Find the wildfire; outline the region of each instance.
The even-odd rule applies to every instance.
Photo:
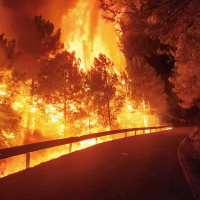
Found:
[[[1,125],[2,129],[2,134],[5,139],[5,143],[4,148],[19,145],[53,139],[82,135],[105,130],[109,130],[109,128],[98,125],[98,115],[95,113],[90,113],[90,117],[81,118],[72,123],[70,117],[66,118],[67,123],[65,127],[63,120],[64,116],[63,111],[62,104],[47,103],[38,95],[31,95],[32,85],[32,79],[25,82],[19,81],[13,85],[12,70],[0,70],[1,81],[0,86],[0,103],[1,109],[7,109],[7,112],[12,112],[13,123],[18,125],[8,128],[6,123]],[[65,14],[62,18],[62,31],[65,48],[71,51],[76,50],[76,56],[81,58],[82,62],[82,67],[86,72],[93,63],[93,59],[100,53],[104,53],[114,61],[116,67],[115,71],[119,71],[124,68],[125,63],[123,55],[117,46],[118,37],[114,32],[113,24],[106,24],[101,17],[96,0],[80,0],[75,7]],[[148,102],[143,101],[136,110],[133,103],[127,98],[120,114],[117,116],[118,128],[142,127],[155,126],[159,125],[158,116],[150,114]],[[37,152],[31,154],[31,167],[38,164],[60,156],[69,153],[69,145],[62,146]],[[11,158],[4,161],[0,162],[0,168],[3,172],[0,176],[4,176],[16,172],[25,168],[25,156],[19,156],[16,158]],[[85,141],[72,145],[72,151],[79,150],[96,144],[96,139]],[[80,106],[73,103],[69,103],[70,109],[75,111]],[[110,140],[114,137],[103,137],[98,139],[98,143]],[[120,135],[114,138],[125,136]],[[83,103],[81,106],[84,107]]]
[[[78,120],[73,126],[79,131],[78,133],[73,131],[68,123],[66,131],[63,121],[63,113],[61,110],[62,105],[47,104],[38,96],[33,97],[30,93],[31,84],[30,86],[30,79],[24,83],[21,82],[17,83],[18,90],[13,93],[9,93],[9,84],[12,80],[11,71],[2,71],[3,79],[1,87],[4,95],[1,95],[2,106],[10,106],[16,113],[19,120],[19,125],[18,130],[2,130],[2,133],[5,138],[6,146],[7,147],[46,140],[55,139],[77,135],[88,134],[88,127],[90,132],[96,132],[109,129],[105,127],[98,126],[97,121],[98,116],[94,115],[88,122],[88,118],[82,119],[82,121]],[[118,117],[119,128],[138,127],[148,126],[147,122],[151,120],[153,126],[159,125],[159,122],[156,116],[148,114],[144,101],[137,110],[134,109],[131,102],[127,100],[123,108],[121,113]],[[64,146],[41,151],[32,154],[31,159],[31,166],[34,166],[40,163],[60,156],[69,153],[69,147]],[[6,165],[3,161],[0,166],[7,166],[2,176],[24,169],[25,162],[23,156],[11,158],[6,160]],[[83,141],[72,146],[72,151],[79,150],[96,144],[95,138],[94,140]],[[98,143],[113,139],[113,137],[103,137],[98,139]],[[24,161],[19,164],[17,169],[15,164],[11,163],[18,163],[21,158]],[[12,101],[6,101],[8,100],[12,94]],[[72,109],[76,109],[76,105],[72,105]],[[80,124],[84,124],[83,125],[80,130]]]

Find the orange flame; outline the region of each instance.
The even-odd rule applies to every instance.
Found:
[[[98,116],[93,113],[90,121],[86,118],[79,120],[74,124],[67,124],[68,129],[66,130],[63,123],[62,105],[46,104],[43,99],[38,96],[31,96],[31,80],[27,80],[26,82],[18,82],[16,88],[9,89],[12,84],[12,70],[1,70],[0,75],[2,78],[0,85],[0,105],[9,105],[20,117],[19,133],[6,130],[1,130],[7,142],[4,148],[27,143],[36,142],[44,140],[55,139],[66,137],[70,137],[78,133],[72,130],[72,126],[78,129],[79,131],[78,135],[88,134],[88,132],[96,132],[106,130],[106,127],[98,126],[97,121]],[[62,18],[62,39],[67,50],[76,51],[76,56],[81,58],[82,62],[82,67],[86,72],[93,63],[93,59],[100,53],[104,53],[114,61],[117,73],[125,68],[125,60],[117,45],[118,41],[118,37],[114,31],[114,24],[108,24],[101,18],[101,14],[98,8],[97,0],[80,0],[77,4],[75,8],[67,12]],[[142,127],[155,126],[159,125],[159,121],[157,115],[151,115],[148,111],[148,107],[144,101],[143,101],[136,110],[133,102],[126,98],[125,104],[117,119],[120,126],[119,128]],[[63,145],[63,146],[37,152],[31,154],[31,166],[34,166],[38,164],[60,156],[69,153],[69,145]],[[7,159],[6,162],[0,162],[0,168],[6,166],[3,174],[0,174],[0,176],[4,176],[25,169],[25,157],[24,155]],[[82,149],[96,144],[96,139],[85,141],[72,145],[72,151]],[[124,137],[124,135],[122,134],[114,137],[110,136],[103,137],[98,139],[98,143],[110,140],[119,137]],[[76,105],[70,105],[75,109],[76,109]],[[87,128],[92,124],[92,128]],[[129,135],[134,135],[130,133]]]
[[[113,60],[118,71],[124,69],[125,61],[122,53],[118,47],[118,37],[113,29],[115,28],[113,24],[107,23],[102,19],[101,14],[98,8],[98,0],[90,0],[86,1],[84,0],[80,0],[77,4],[75,8],[67,12],[62,18],[62,23],[63,41],[67,49],[71,51],[75,50],[77,57],[81,58],[82,62],[82,68],[86,70],[90,68],[93,63],[93,58],[98,56],[100,52],[101,53],[105,54]]]

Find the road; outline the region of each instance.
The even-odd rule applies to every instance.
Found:
[[[39,165],[35,167],[9,176],[4,178],[0,179],[0,199],[3,200],[85,200],[174,200],[193,200],[192,194],[183,174],[178,160],[177,151],[178,147],[182,140],[193,128],[185,127],[187,128],[178,128],[164,132],[150,134],[131,137],[108,142],[96,145],[92,147],[63,156],[59,158]]]

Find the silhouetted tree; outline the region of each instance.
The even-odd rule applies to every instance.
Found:
[[[15,51],[16,41],[14,40],[10,40],[10,41],[5,38],[4,39],[4,34],[1,34],[0,37],[0,65],[1,69],[3,67],[10,68],[12,66],[14,58],[18,55],[17,54]]]
[[[187,30],[187,28],[193,26],[198,20],[199,6],[199,2],[195,0],[182,0],[184,1],[176,0],[169,0],[153,1],[149,0],[145,1],[141,0],[134,1],[130,0],[123,1],[119,0],[114,1],[110,0],[100,0],[100,6],[104,12],[103,16],[108,20],[114,21],[120,24],[123,32],[131,28],[135,27],[140,34],[143,31],[149,35],[153,38],[160,38],[165,44],[170,42],[172,44],[173,39],[173,43],[178,39],[179,35]]]
[[[56,104],[60,103],[64,106],[62,107],[63,111],[64,121],[65,126],[67,122],[67,115],[70,119],[75,118],[74,114],[77,114],[77,110],[73,108],[73,107],[76,102],[76,107],[81,104],[81,99],[80,101],[79,95],[81,95],[82,84],[83,80],[83,73],[80,67],[80,60],[75,58],[75,52],[71,53],[66,51],[62,51],[64,52],[58,54],[53,58],[49,60],[44,60],[42,64],[38,79],[38,91],[45,99],[47,103],[51,103]]]
[[[112,61],[107,57],[103,54],[99,54],[99,56],[94,59],[94,66],[88,71],[87,76],[87,82],[89,90],[89,95],[90,95],[93,102],[94,108],[92,109],[96,108],[99,116],[101,120],[100,119],[100,124],[104,126],[110,125],[109,126],[111,129],[114,124],[117,116],[117,112],[120,112],[120,108],[123,106],[121,101],[119,97],[116,92],[116,87],[118,80],[116,73],[114,71],[114,65]]]
[[[152,115],[156,115],[161,116],[165,113],[167,108],[166,101],[166,96],[164,92],[164,84],[160,77],[157,74],[155,70],[151,66],[147,64],[143,58],[138,57],[134,59],[133,60],[133,61],[129,63],[127,67],[129,80],[129,88],[131,95],[131,99],[134,100],[136,108],[138,105],[143,104],[144,113],[146,109]]]
[[[167,65],[171,62],[171,67],[176,60],[176,67],[173,76],[170,80],[175,85],[174,92],[176,93],[180,100],[181,105],[185,107],[190,107],[198,102],[198,95],[194,95],[196,90],[188,91],[189,87],[183,89],[183,85],[187,82],[183,77],[189,81],[192,77],[190,74],[196,70],[191,67],[197,65],[197,61],[186,61],[186,59],[193,60],[196,54],[198,58],[198,50],[195,54],[194,52],[199,42],[199,33],[198,33],[200,21],[199,14],[200,11],[199,6],[199,2],[196,0],[169,0],[153,1],[149,0],[145,1],[141,0],[134,1],[130,0],[122,1],[118,0],[114,1],[110,0],[100,0],[100,6],[103,11],[103,15],[106,20],[114,22],[119,25],[117,31],[120,32],[120,45],[128,63],[131,62],[133,57],[143,57],[154,67],[151,61],[151,57],[158,57],[162,54],[165,54],[169,59],[165,61]],[[174,109],[179,109],[175,95],[171,90],[172,87],[166,78],[166,89],[169,95],[168,101]],[[186,62],[190,69],[180,69],[186,67]],[[184,38],[188,38],[187,42],[183,42]],[[160,69],[161,73],[165,73],[165,70]],[[198,70],[197,73],[193,78],[197,79]],[[192,81],[188,84],[188,85],[192,85]],[[172,75],[169,71],[168,76]],[[192,92],[193,91],[191,98],[189,97]],[[164,67],[162,64],[160,68]],[[181,84],[181,78],[183,81]]]
[[[50,21],[43,19],[41,15],[39,16],[35,16],[34,20],[38,33],[38,37],[39,35],[37,54],[38,52],[39,57],[49,56],[50,55],[54,55],[60,50],[64,47],[64,46],[60,39],[61,35],[61,30],[59,29],[55,31],[55,27],[54,26]]]

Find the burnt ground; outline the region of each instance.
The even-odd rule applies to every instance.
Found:
[[[17,200],[80,200],[140,200],[193,200],[192,194],[183,174],[178,160],[177,151],[178,147],[182,140],[193,128],[176,128],[176,129],[164,132],[154,133],[147,135],[136,136],[103,143],[86,149],[69,154],[27,170],[14,174],[4,178],[0,179],[0,200],[6,200],[8,199]]]

